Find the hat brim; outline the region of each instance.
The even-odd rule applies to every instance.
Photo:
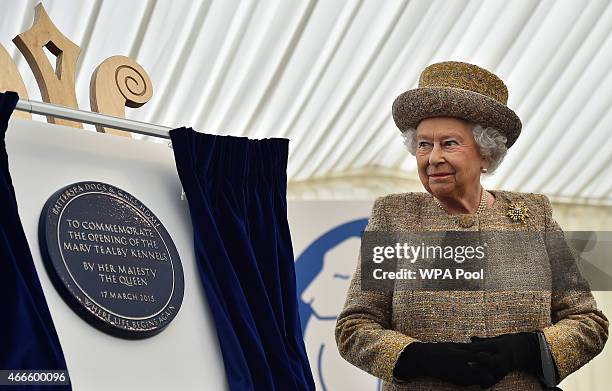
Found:
[[[407,91],[397,97],[392,105],[392,114],[397,127],[403,132],[410,128],[416,128],[421,120],[433,117],[447,116],[461,118],[486,127],[492,127],[500,131],[507,138],[506,147],[510,148],[521,133],[522,124],[516,113],[505,105],[485,95],[470,91],[451,87],[422,87]]]

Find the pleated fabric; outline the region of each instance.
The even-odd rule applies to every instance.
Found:
[[[30,249],[20,220],[15,193],[10,174],[5,139],[9,119],[19,98],[15,92],[0,93],[0,269],[0,352],[0,369],[7,370],[66,370],[66,364],[62,350],[34,264]],[[13,390],[71,390],[71,386],[6,386]]]
[[[315,388],[305,349],[298,310],[293,250],[287,217],[287,176],[288,140],[279,138],[256,140],[240,137],[203,134],[184,127],[170,131],[177,169],[188,201],[193,227],[195,253],[205,294],[214,319],[224,361],[228,382],[231,390],[314,390]]]

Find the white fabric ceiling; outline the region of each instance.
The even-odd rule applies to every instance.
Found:
[[[485,184],[491,188],[548,193],[553,199],[612,205],[612,107],[612,3],[607,0],[578,1],[574,0],[405,0],[275,0],[250,1],[228,0],[203,1],[185,0],[60,0],[43,2],[50,16],[60,30],[82,48],[77,79],[77,95],[81,109],[89,109],[88,82],[95,67],[107,57],[122,54],[136,59],[148,72],[154,84],[154,98],[142,108],[129,111],[127,117],[166,126],[190,126],[202,132],[237,135],[290,138],[289,181],[307,181],[365,175],[416,179],[414,157],[406,152],[391,117],[391,103],[398,94],[416,85],[420,71],[429,63],[451,59],[471,62],[496,72],[509,87],[509,106],[517,111],[524,124],[523,133],[500,168]],[[40,100],[39,90],[24,59],[10,40],[31,26],[36,1],[2,0],[0,19],[0,42],[13,55],[23,76],[31,99]]]

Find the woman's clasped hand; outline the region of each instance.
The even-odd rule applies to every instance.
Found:
[[[418,376],[429,376],[458,385],[479,385],[483,388],[488,388],[497,383],[509,373],[515,370],[523,370],[536,375],[541,371],[541,366],[539,346],[537,335],[531,331],[527,333],[505,334],[496,337],[484,338],[473,336],[470,343],[442,342],[436,343],[414,342],[407,346],[401,354],[394,369],[394,377],[400,381],[405,381]]]

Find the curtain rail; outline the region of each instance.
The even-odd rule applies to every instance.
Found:
[[[20,99],[16,106],[16,110],[74,121],[89,124],[102,126],[135,133],[169,139],[169,131],[173,128],[138,121],[120,118],[98,113],[91,112],[48,103],[29,100],[24,99]]]

